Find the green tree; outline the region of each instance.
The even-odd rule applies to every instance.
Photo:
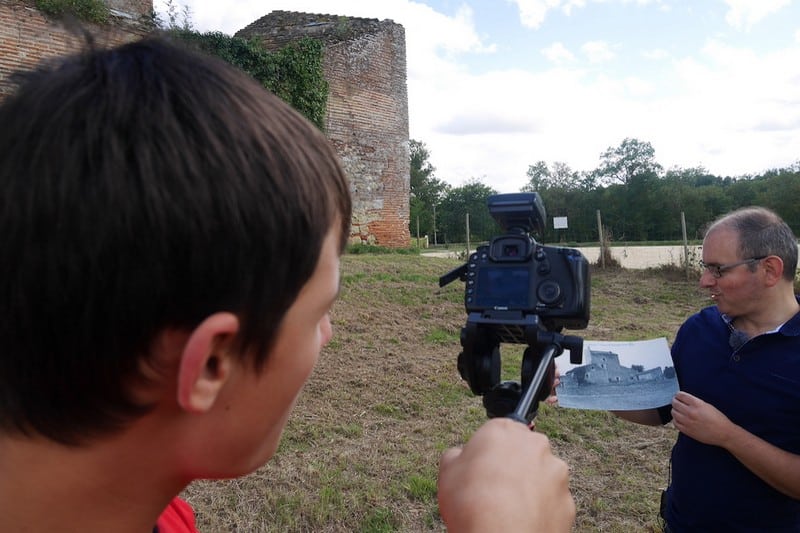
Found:
[[[410,225],[409,229],[412,236],[416,236],[418,222],[420,235],[428,235],[434,243],[439,241],[435,233],[437,225],[435,218],[437,207],[443,195],[447,189],[447,184],[434,177],[435,167],[430,164],[430,153],[424,142],[411,139],[409,143],[410,165]]]
[[[662,201],[658,207],[662,215],[661,228],[649,239],[654,240],[676,240],[682,238],[679,215],[683,212],[686,223],[687,237],[691,239],[698,239],[702,237],[703,227],[715,216],[712,212],[713,206],[720,204],[713,191],[719,192],[728,187],[729,183],[722,179],[712,175],[704,167],[680,168],[669,169],[656,186],[658,190],[651,196]]]
[[[560,162],[554,162],[550,167],[543,161],[539,161],[534,165],[530,165],[526,174],[530,180],[521,188],[522,192],[540,192],[551,189],[573,190],[582,188],[583,184],[583,179],[580,173],[572,170],[566,163]]]
[[[601,165],[591,172],[574,172],[565,164],[540,161],[528,167],[528,181],[520,190],[539,192],[547,211],[548,225],[537,240],[581,243],[597,241],[596,212],[600,211],[604,227],[616,242],[675,240],[682,238],[681,212],[685,218],[688,239],[701,239],[707,223],[734,209],[751,205],[761,205],[774,210],[800,235],[800,205],[795,200],[800,192],[800,161],[785,168],[771,169],[759,175],[717,176],[700,166],[689,168],[672,167],[665,172],[655,160],[654,150],[649,143],[627,137],[617,148],[610,148],[603,153]],[[569,228],[554,230],[551,224],[553,217],[567,217]]]
[[[625,138],[619,146],[615,148],[609,147],[601,156],[601,164],[594,172],[600,183],[618,183],[627,184],[634,176],[645,173],[660,174],[663,169],[655,160],[655,150],[649,142],[643,142],[633,138]]]
[[[591,193],[595,188],[587,174],[574,171],[564,162],[555,162],[549,165],[542,160],[528,167],[527,175],[530,180],[521,188],[521,192],[538,192],[545,206],[549,222],[555,217],[566,217],[569,225],[568,229],[551,230],[550,224],[546,221],[544,232],[536,236],[537,240],[577,241],[590,239],[596,210],[594,203],[595,195]]]
[[[752,203],[767,206],[776,211],[793,230],[797,235],[800,228],[800,208],[798,208],[797,198],[800,193],[800,171],[787,168],[768,172],[763,179],[759,180],[761,186],[753,199]]]
[[[439,221],[440,234],[445,242],[464,242],[466,238],[466,214],[469,214],[470,236],[471,242],[487,241],[492,237],[500,233],[501,229],[490,215],[487,206],[488,197],[498,192],[484,184],[479,179],[473,178],[465,184],[459,187],[451,187],[447,189],[441,201],[437,214]]]
[[[551,175],[549,167],[545,161],[539,161],[533,165],[529,165],[526,174],[529,180],[521,189],[521,192],[541,192],[549,188]]]

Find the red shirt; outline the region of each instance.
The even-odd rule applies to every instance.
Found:
[[[194,514],[192,509],[188,503],[177,497],[175,497],[164,510],[158,519],[153,533],[199,533],[196,528]]]

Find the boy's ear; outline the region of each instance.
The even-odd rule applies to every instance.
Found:
[[[178,374],[178,403],[182,409],[192,413],[203,413],[208,411],[214,404],[220,391],[227,380],[231,370],[232,361],[231,344],[239,330],[239,318],[228,312],[220,312],[209,316],[192,331],[183,349]]]

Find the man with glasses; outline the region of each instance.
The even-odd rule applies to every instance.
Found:
[[[797,239],[789,227],[776,213],[764,208],[752,207],[735,211],[715,221],[704,235],[701,286],[715,303],[689,318],[681,327],[672,346],[672,356],[681,388],[670,405],[651,410],[614,412],[622,418],[643,424],[658,425],[672,421],[680,433],[671,455],[671,482],[661,506],[666,531],[741,531],[800,532],[800,305],[793,289],[798,257]]]

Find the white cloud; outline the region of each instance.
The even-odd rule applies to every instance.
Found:
[[[661,101],[661,111],[655,116],[662,129],[652,139],[659,160],[686,166],[700,164],[721,175],[736,175],[760,172],[769,168],[793,162],[786,154],[797,153],[795,146],[800,135],[800,97],[795,90],[800,76],[800,49],[796,48],[760,55],[746,49],[731,47],[717,41],[709,41],[698,57],[688,57],[676,62],[674,72],[682,92]],[[674,132],[686,132],[678,136]]]
[[[670,56],[669,52],[660,48],[655,49],[642,51],[641,54],[642,57],[649,60],[661,60],[669,58]]]
[[[600,63],[609,61],[615,57],[615,55],[610,44],[604,41],[589,41],[582,45],[581,49],[584,54],[591,63]]]
[[[522,25],[534,29],[538,28],[544,21],[549,10],[560,9],[568,15],[571,13],[573,8],[580,8],[586,5],[586,0],[507,0],[517,5]]]
[[[556,42],[542,50],[542,54],[552,63],[559,64],[574,61],[575,57],[561,42]]]
[[[763,19],[791,3],[791,0],[724,0],[729,7],[726,17],[726,21],[733,27],[739,30],[749,31],[753,26]]]
[[[455,93],[437,95],[444,106],[437,109],[438,115],[448,117],[433,134],[423,138],[431,150],[438,177],[452,183],[459,183],[471,177],[487,176],[487,183],[501,192],[515,192],[525,183],[527,166],[539,160],[567,162],[575,170],[588,170],[598,165],[600,152],[630,135],[635,125],[622,111],[634,104],[626,101],[629,84],[603,78],[591,82],[582,70],[559,68],[537,73],[516,71],[468,77],[468,83],[462,83],[463,89]],[[481,102],[479,112],[482,122],[469,122],[466,117],[474,113],[477,102]],[[456,124],[463,128],[456,131]]]
[[[546,18],[548,11],[560,9],[567,16],[571,15],[574,9],[586,7],[587,2],[602,3],[608,2],[614,0],[506,0],[509,2],[517,5],[522,25],[533,29],[539,28]],[[653,3],[660,4],[662,0],[615,0],[621,3],[634,3],[640,5],[645,5]],[[669,7],[663,7],[664,10],[669,10]]]
[[[444,86],[436,98],[447,100],[449,95],[460,94],[448,102],[448,119],[438,125],[462,125],[462,129],[441,127],[426,139],[435,160],[439,155],[446,164],[435,163],[439,177],[456,185],[470,177],[488,176],[486,182],[501,192],[517,191],[525,182],[527,166],[539,160],[567,162],[573,170],[590,170],[598,165],[600,153],[631,136],[653,144],[658,161],[667,166],[693,167],[702,166],[722,176],[755,173],[797,160],[797,140],[800,136],[800,94],[795,89],[800,78],[800,47],[761,55],[711,39],[699,53],[664,64],[672,70],[665,74],[678,89],[677,94],[662,94],[660,85],[649,78],[627,75],[616,79],[609,74],[591,75],[574,62],[540,72],[494,72],[491,77],[463,75],[450,90]],[[550,46],[550,57],[568,57],[563,46]],[[465,115],[478,106],[482,122],[469,122]],[[519,87],[519,92],[499,88]]]
[[[654,94],[655,88],[652,83],[644,79],[633,76],[629,76],[624,78],[623,82],[627,92],[632,96],[637,97],[642,97]]]
[[[535,29],[539,27],[543,22],[549,10],[557,8],[562,3],[561,0],[509,0],[516,4],[519,11],[520,21],[524,26]]]

